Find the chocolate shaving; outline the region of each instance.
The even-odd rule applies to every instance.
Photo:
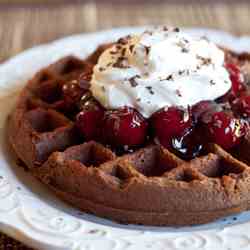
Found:
[[[203,66],[204,65],[208,65],[212,63],[211,58],[206,58],[198,55],[196,56],[198,60],[201,60]]]
[[[173,80],[173,75],[171,73],[170,75],[166,77],[166,80]]]
[[[153,91],[151,86],[147,86],[144,88],[148,89],[150,94],[153,95],[154,93],[154,91]]]
[[[139,77],[137,75],[133,77],[128,80],[131,86],[131,87],[135,87],[139,85],[138,84],[136,81],[136,77],[137,78]]]
[[[179,97],[182,97],[182,95],[179,89],[178,90],[177,88],[176,93]]]
[[[183,47],[181,51],[183,53],[188,53],[189,51],[187,48]]]
[[[177,46],[181,48],[181,52],[186,53],[190,52],[188,51],[190,50],[186,47],[187,43],[184,41],[178,41],[180,42],[176,43]]]
[[[213,85],[217,84],[216,83],[214,80],[210,80],[210,84]]]
[[[148,55],[150,51],[151,47],[149,46],[145,46],[144,44],[145,52],[146,50],[146,55]]]
[[[180,30],[177,26],[175,29],[174,27],[174,32],[180,32]]]
[[[173,79],[173,75],[171,74],[169,75],[165,78],[160,79],[160,81],[165,81],[166,80],[171,81],[175,80]]]

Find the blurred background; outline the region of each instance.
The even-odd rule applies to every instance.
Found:
[[[162,24],[178,26],[199,26],[222,29],[233,33],[237,35],[250,34],[250,1],[234,0],[223,1],[217,0],[138,0],[129,0],[125,1],[121,0],[51,0],[0,0],[0,39],[1,43],[0,52],[0,62],[1,62],[25,49],[38,44],[48,42],[58,38],[76,33],[88,32],[120,26],[155,24]]]
[[[89,32],[121,26],[131,26],[153,24],[161,24],[182,27],[205,27],[225,30],[236,35],[250,35],[250,0],[166,0],[91,0],[0,0],[0,63],[26,49],[39,44],[49,42],[62,37],[78,33]],[[27,250],[28,248],[0,233],[0,249],[7,250],[17,249]]]

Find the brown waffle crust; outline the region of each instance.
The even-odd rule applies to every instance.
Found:
[[[177,226],[206,223],[221,217],[240,212],[250,208],[250,133],[245,137],[240,145],[236,147],[233,151],[227,152],[217,145],[211,144],[207,146],[206,154],[191,161],[185,161],[158,145],[150,145],[133,153],[117,156],[111,150],[96,142],[83,142],[79,140],[79,135],[76,130],[72,118],[60,111],[60,98],[58,93],[63,83],[71,79],[75,79],[79,74],[96,63],[98,57],[106,46],[102,46],[93,54],[84,61],[70,55],[39,71],[27,84],[20,95],[18,102],[9,119],[8,126],[8,135],[9,141],[15,153],[27,166],[32,174],[49,187],[61,198],[84,211],[120,222],[150,225],[173,225]],[[238,61],[245,72],[249,72],[249,54],[243,54],[237,55],[228,51],[227,57]]]

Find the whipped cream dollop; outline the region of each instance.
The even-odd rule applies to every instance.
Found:
[[[103,52],[94,68],[90,88],[94,97],[106,108],[111,109],[126,106],[135,107],[143,116],[148,117],[161,108],[167,106],[181,106],[186,107],[203,100],[213,100],[225,94],[231,87],[231,82],[227,71],[224,66],[224,52],[213,43],[204,38],[194,38],[182,32],[177,28],[170,28],[162,27],[157,29],[146,31],[139,35],[128,36],[120,39],[111,47]]]

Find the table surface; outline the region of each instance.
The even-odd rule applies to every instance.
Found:
[[[15,0],[0,0],[0,39],[1,43],[0,54],[0,63],[28,48],[42,43],[46,43],[65,36],[77,33],[88,32],[114,27],[153,24],[161,24],[182,27],[191,27],[191,26],[221,29],[239,35],[250,35],[250,27],[249,23],[250,15],[250,1],[231,1],[230,5],[227,1],[207,1],[183,0],[179,2],[175,1],[157,1],[157,5],[154,1],[149,1],[145,4],[140,3],[144,1],[135,1],[137,4],[132,1],[112,1],[112,4],[108,1],[84,1],[81,3],[77,1],[73,4],[68,1],[62,1],[65,3],[42,5],[35,1],[35,4],[21,4],[22,0],[16,0],[19,4],[14,4]],[[17,242],[7,237],[3,234],[0,234],[0,250],[23,249],[29,249]],[[12,4],[1,4],[1,1],[7,3]],[[33,1],[25,1],[30,3]],[[46,1],[47,3],[53,1]]]

